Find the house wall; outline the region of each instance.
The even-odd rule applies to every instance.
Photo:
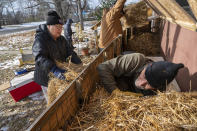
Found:
[[[197,32],[192,31],[184,28],[176,24],[171,23],[167,21],[165,21],[162,25],[161,43],[161,47],[164,57],[167,61],[170,61],[176,63],[183,63],[185,66],[185,68],[180,70],[176,78],[177,82],[179,85],[181,89],[181,91],[189,91],[191,86],[191,91],[197,91]]]

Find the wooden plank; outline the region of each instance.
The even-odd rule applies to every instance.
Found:
[[[96,30],[101,24],[101,20],[90,28],[93,30]]]
[[[2,91],[8,89],[10,86],[10,82],[6,82],[0,85],[0,91]]]
[[[67,111],[69,111],[66,113],[69,113],[68,117],[69,119],[74,116],[76,112],[76,107],[74,102],[73,104],[73,97],[70,97],[69,102],[68,100],[68,105],[69,107]],[[72,96],[73,96],[73,95],[72,94]]]
[[[175,0],[149,0],[158,10],[162,12],[162,13],[166,18],[168,20],[171,22],[174,22],[188,29],[195,31],[197,29],[196,22],[192,17],[188,14],[187,13],[179,4],[177,4]]]
[[[149,7],[154,10],[154,13],[155,11],[157,15],[163,16],[164,15],[160,12],[162,11],[160,11],[148,0],[144,0]]]
[[[154,4],[155,9],[156,7],[158,11],[159,10],[164,16],[169,18],[174,19],[173,15],[164,7],[163,8],[163,4],[162,6],[157,0],[148,0],[153,6]]]
[[[112,59],[114,56],[114,52],[113,51],[114,49],[112,45],[108,48],[107,48],[103,54],[103,56],[105,59],[105,61]],[[115,41],[113,41],[113,46],[115,43]],[[112,53],[113,53],[113,54],[112,55]]]
[[[68,102],[68,100],[66,100],[62,103],[61,107],[62,105],[61,109],[62,107],[62,112],[63,116],[62,116],[64,120],[69,120],[67,119],[71,116],[70,115],[68,112],[69,109],[67,108],[70,108]]]
[[[72,110],[72,115],[76,115],[75,114],[79,106],[78,105],[78,100],[76,91],[71,94],[73,97],[71,97],[70,101],[70,105],[71,105],[73,109]]]
[[[82,90],[83,94],[84,99],[87,99],[89,92],[90,87],[90,83],[89,80],[91,79],[90,75],[86,75],[86,77],[82,83],[83,83],[82,86],[83,92]]]
[[[116,49],[117,47],[116,53],[117,57],[119,55],[121,55],[122,49],[122,35],[119,35],[116,40],[117,41],[116,44]]]
[[[64,125],[64,121],[63,114],[61,106],[56,107],[58,108],[56,112],[57,116],[57,119],[60,127],[63,127]]]
[[[44,125],[41,129],[41,131],[50,131],[50,128],[48,124]]]
[[[54,113],[52,113],[49,119],[49,122],[50,130],[57,130],[56,127],[57,129],[58,123],[57,116],[56,112]]]
[[[195,17],[197,20],[197,0],[188,0],[188,2],[190,6]]]
[[[55,113],[57,109],[57,107],[61,106],[61,105],[66,99],[66,97],[67,99],[69,95],[68,93],[72,91],[72,89],[73,91],[75,87],[75,83],[74,82],[70,84],[69,88],[65,89],[65,91],[46,109],[39,117],[29,128],[29,130],[36,131],[37,129],[46,125],[50,123],[49,122],[50,119]]]

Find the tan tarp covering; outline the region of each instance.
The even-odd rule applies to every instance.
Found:
[[[188,14],[187,13],[184,9],[180,6],[179,5],[175,0],[148,0],[151,4],[155,6],[164,16],[165,18],[171,22],[177,23],[178,24],[188,29],[190,29],[194,31],[196,31],[197,27],[196,25],[196,21]]]
[[[197,0],[188,0],[188,2],[190,6],[195,17],[197,20]]]

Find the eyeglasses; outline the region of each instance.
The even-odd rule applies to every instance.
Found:
[[[63,26],[61,25],[55,25],[56,29],[61,30],[63,29]]]

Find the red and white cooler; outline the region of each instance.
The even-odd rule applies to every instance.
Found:
[[[36,92],[41,91],[41,86],[34,82],[34,72],[32,71],[33,72],[29,72],[29,73],[22,76],[16,77],[10,81],[10,88],[8,88],[8,90],[11,95],[16,102]]]

